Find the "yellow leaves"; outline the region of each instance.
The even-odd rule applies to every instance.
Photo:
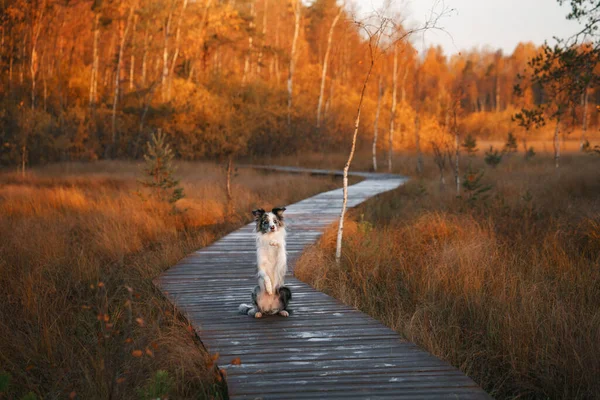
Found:
[[[129,337],[125,340],[126,341],[124,342],[128,344],[133,343],[133,339]]]
[[[135,318],[137,319],[135,320],[137,324],[141,327],[143,327],[145,324],[144,319],[140,318],[142,317],[137,317],[139,318]]]
[[[71,400],[76,398],[77,395],[75,391],[72,391],[69,395],[69,399]]]
[[[241,365],[241,360],[238,356],[237,358],[232,359],[230,363],[232,365]]]

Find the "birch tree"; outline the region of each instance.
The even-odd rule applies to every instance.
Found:
[[[302,5],[300,0],[292,0],[294,8],[294,31],[291,48],[289,70],[287,84],[288,97],[287,108],[287,120],[288,130],[291,130],[291,112],[293,101],[293,81],[295,69],[296,60],[297,42],[299,34],[301,14],[301,9]]]
[[[117,138],[116,113],[120,90],[121,68],[126,40],[134,14],[134,4],[130,4],[129,11],[124,30],[121,36],[117,60],[115,75],[114,92],[112,110],[112,140],[111,142],[112,146],[116,146]]]
[[[263,2],[263,7],[262,24],[261,31],[262,45],[259,52],[257,62],[257,74],[260,76],[262,68],[264,49],[266,46],[267,21],[269,1],[265,0]]]
[[[398,42],[395,42],[394,45],[393,67],[392,80],[392,98],[390,114],[390,121],[388,137],[388,172],[392,173],[393,140],[394,138],[395,122],[396,115],[397,97],[397,89],[398,67]]]
[[[378,14],[378,24],[375,28],[373,24],[366,25],[358,22],[357,23],[363,30],[368,38],[369,62],[369,66],[362,84],[358,105],[354,121],[354,128],[350,153],[343,170],[343,198],[336,239],[336,248],[335,259],[338,266],[341,261],[342,243],[343,239],[344,219],[347,208],[348,192],[348,174],[355,152],[359,128],[361,111],[365,93],[376,59],[376,52],[380,51],[379,47],[380,39],[385,32],[387,27],[392,22],[387,18]],[[396,37],[392,43],[397,61],[397,48],[400,41],[405,40],[411,35],[417,32],[422,32],[436,26],[434,25],[441,16],[445,15],[446,11],[434,14],[433,9],[430,18],[425,22],[423,26],[407,31],[402,31],[401,37]],[[397,62],[396,60],[395,67],[394,75],[397,75]]]
[[[333,20],[329,30],[328,35],[326,50],[323,62],[321,74],[321,80],[320,89],[317,108],[317,113],[316,126],[318,130],[320,128],[321,120],[321,112],[323,100],[326,81],[329,58],[331,49],[332,41],[334,30],[344,10],[344,4],[343,2]]]
[[[242,81],[242,85],[246,85],[247,78],[250,71],[251,55],[252,55],[254,38],[254,32],[255,26],[254,22],[255,16],[255,0],[250,1],[250,18],[248,30],[248,48],[245,57],[243,72]]]
[[[382,34],[388,22],[385,18],[374,33],[365,28],[368,37],[369,58],[370,60],[369,67],[363,82],[358,105],[354,121],[354,129],[350,153],[343,170],[343,197],[342,208],[339,220],[336,244],[336,251],[335,256],[336,262],[339,266],[341,259],[341,255],[344,224],[344,219],[347,207],[348,193],[348,173],[354,156],[360,121],[361,112],[364,96],[373,68],[375,61],[375,52],[378,46]]]
[[[180,50],[181,25],[184,17],[188,2],[188,0],[182,0],[182,8],[178,18],[175,36],[175,47],[174,52],[171,63],[169,74],[168,86],[167,93],[167,98],[170,99],[171,95],[172,82],[176,65]]]
[[[378,131],[379,119],[381,107],[382,100],[384,93],[383,78],[383,74],[380,74],[379,78],[378,93],[378,97],[374,125],[374,130],[372,148],[372,161],[373,169],[376,173],[377,169],[377,149]]]

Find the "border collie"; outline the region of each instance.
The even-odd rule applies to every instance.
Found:
[[[265,315],[278,314],[285,317],[289,316],[288,304],[291,299],[291,291],[283,285],[287,269],[286,240],[286,232],[283,214],[286,208],[275,208],[270,212],[260,209],[252,211],[256,224],[255,232],[256,236],[258,279],[258,284],[252,292],[253,305],[241,304],[239,308],[240,313],[249,315],[259,318]]]

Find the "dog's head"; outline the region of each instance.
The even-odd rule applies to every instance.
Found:
[[[271,212],[267,212],[263,209],[252,210],[252,213],[255,219],[256,223],[256,232],[264,234],[272,232],[276,232],[284,226],[283,217],[283,213],[287,208],[273,208]]]

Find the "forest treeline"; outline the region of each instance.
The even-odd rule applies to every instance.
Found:
[[[370,55],[368,41],[351,14],[332,0],[316,0],[308,6],[298,0],[67,0],[4,0],[0,4],[0,165],[21,165],[60,161],[140,157],[152,132],[160,129],[167,134],[178,157],[188,160],[246,154],[269,156],[308,150],[328,150],[348,141]],[[381,40],[374,71],[366,93],[361,121],[360,146],[370,144],[377,119],[380,149],[388,148],[389,130],[395,131],[393,148],[412,148],[420,134],[422,144],[446,135],[451,118],[457,114],[459,131],[485,139],[504,139],[509,131],[518,136],[525,133],[511,118],[519,109],[546,102],[542,86],[524,85],[518,96],[514,88],[526,73],[528,62],[542,50],[531,43],[519,44],[511,55],[489,49],[468,51],[448,58],[439,47],[418,53],[409,41]],[[598,103],[598,93],[590,86],[581,103],[575,103],[563,122],[566,133],[579,129],[585,108]],[[597,125],[597,113],[589,111],[586,124]],[[403,31],[401,24],[395,24],[395,31]]]

